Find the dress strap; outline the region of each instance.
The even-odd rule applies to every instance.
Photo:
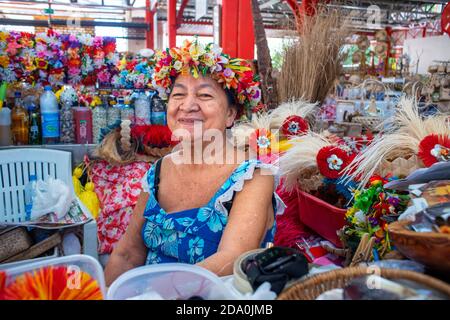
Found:
[[[155,164],[154,185],[154,195],[156,200],[158,201],[158,194],[160,179],[160,174],[162,158],[161,158],[157,160]]]

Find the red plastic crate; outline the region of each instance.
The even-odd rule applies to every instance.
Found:
[[[342,244],[336,232],[345,225],[345,214],[347,210],[338,208],[308,193],[298,190],[298,202],[299,206],[298,209],[301,222],[317,233],[319,235],[332,243],[337,247],[342,248]]]

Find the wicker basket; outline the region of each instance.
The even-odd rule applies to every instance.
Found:
[[[367,129],[373,132],[374,131],[379,131],[379,129],[383,122],[383,119],[379,117],[373,116],[356,116],[352,118],[352,122],[355,122],[360,124]]]
[[[33,244],[32,240],[25,228],[19,228],[14,227],[12,228],[8,228],[0,231],[0,262],[8,259],[13,256],[22,252],[30,248]]]
[[[343,288],[350,283],[350,281],[356,278],[372,274],[367,267],[351,267],[338,270],[335,270],[312,276],[297,282],[285,290],[278,296],[278,300],[315,300],[318,296],[327,291],[334,289]],[[391,280],[402,279],[409,280],[435,290],[445,295],[450,298],[450,286],[444,282],[435,278],[419,273],[411,271],[394,269],[380,269],[380,276]]]

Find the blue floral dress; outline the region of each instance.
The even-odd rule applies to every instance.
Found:
[[[148,249],[146,264],[151,264],[173,262],[179,262],[193,264],[197,263],[216,253],[224,230],[228,220],[228,211],[225,204],[231,200],[234,193],[242,190],[245,180],[252,179],[255,168],[267,168],[274,172],[276,167],[261,163],[257,160],[247,160],[240,164],[211,199],[206,206],[168,214],[159,204],[155,196],[155,165],[150,168],[143,180],[143,190],[149,193],[149,198],[144,213],[145,222],[142,229],[142,236],[145,244]],[[274,191],[273,204],[275,214],[281,214],[286,206]],[[273,227],[267,231],[265,238],[261,246],[265,246],[267,242],[273,242],[275,230],[275,218]],[[279,182],[276,177],[275,182],[275,189]]]

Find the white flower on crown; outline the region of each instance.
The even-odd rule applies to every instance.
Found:
[[[222,64],[228,64],[229,60],[229,59],[224,56],[221,55],[219,58],[219,62]]]
[[[222,53],[222,48],[216,44],[215,43],[211,45],[210,48],[211,53],[213,54],[215,58],[218,58]]]
[[[183,63],[181,61],[177,60],[173,65],[173,67],[176,71],[180,71],[183,66]],[[162,67],[165,68],[167,67]]]
[[[203,62],[204,62],[206,66],[211,67],[214,65],[215,61],[214,61],[215,59],[213,54],[211,53],[205,53],[203,57]]]
[[[327,158],[327,160],[328,166],[330,170],[335,170],[340,171],[341,169],[342,163],[343,165],[343,160],[339,158],[334,154],[331,155],[331,156]]]

